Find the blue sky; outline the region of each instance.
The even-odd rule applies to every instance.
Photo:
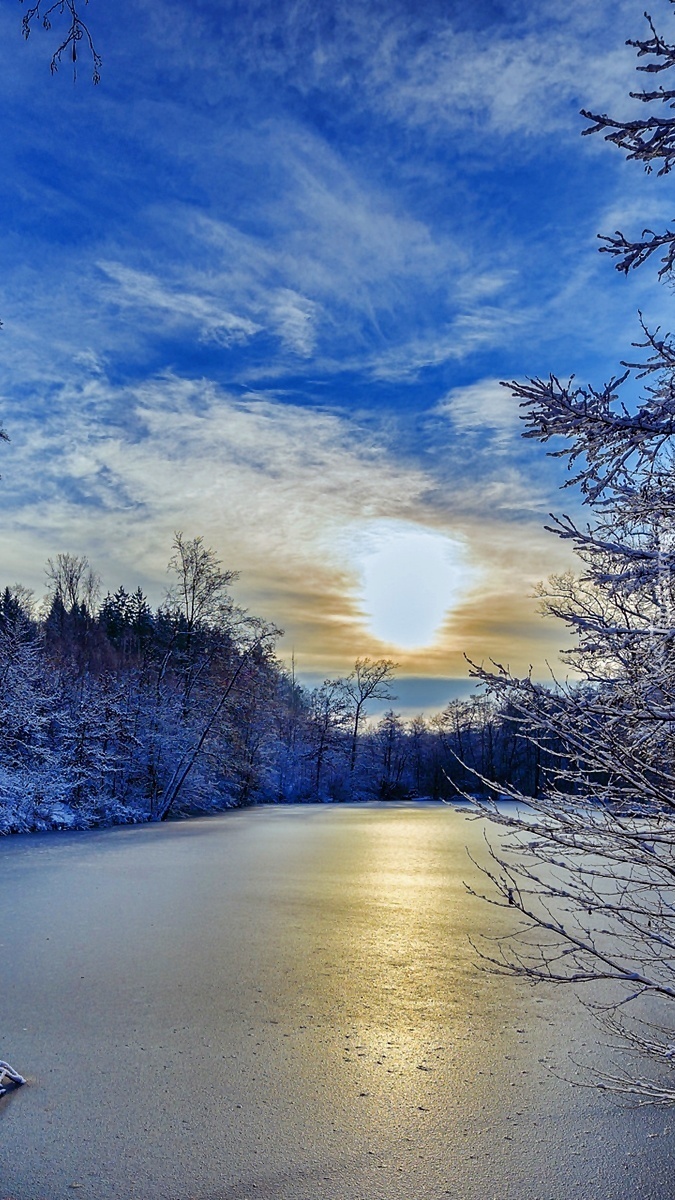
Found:
[[[668,180],[648,179],[598,138],[581,138],[580,106],[624,114],[635,82],[633,53],[623,42],[643,30],[642,6],[628,0],[558,3],[349,0],[210,3],[202,0],[90,0],[87,17],[103,60],[102,83],[94,89],[84,60],[75,86],[67,65],[51,78],[48,63],[59,29],[20,37],[21,6],[10,0],[0,10],[0,316],[1,413],[12,442],[2,450],[2,576],[44,591],[43,562],[60,550],[87,554],[108,587],[142,585],[156,604],[162,598],[173,530],[202,535],[229,567],[241,570],[237,599],[286,628],[281,650],[310,678],[346,670],[357,654],[390,655],[413,677],[455,678],[467,674],[462,652],[543,672],[565,635],[537,615],[532,584],[571,564],[565,547],[541,529],[550,510],[575,503],[557,494],[562,468],[520,437],[517,410],[498,380],[551,372],[604,382],[638,333],[636,310],[667,327],[670,296],[647,270],[626,281],[597,250],[596,232],[638,228],[670,218]],[[665,3],[653,15],[673,21]]]

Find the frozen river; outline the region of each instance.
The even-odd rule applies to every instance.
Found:
[[[482,827],[444,806],[262,808],[179,824],[12,838],[0,841],[1,917],[0,1054],[29,1078],[29,1085],[0,1100],[0,1200],[49,1200],[76,1195],[94,1200],[483,1200],[673,1200],[675,1118],[655,1109],[640,1109],[559,1080],[589,1055],[594,1038],[567,993],[546,993],[476,971],[467,935],[490,930],[500,914],[466,895],[462,881],[476,876],[464,850],[468,842],[480,853]]]

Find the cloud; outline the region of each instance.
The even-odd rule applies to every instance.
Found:
[[[311,355],[316,343],[316,324],[319,305],[289,288],[283,288],[273,293],[271,297],[270,308],[273,325],[283,345],[298,355],[307,358]]]
[[[222,24],[228,28],[230,53],[223,63],[220,38],[204,39],[206,88],[211,96],[228,90],[226,75],[235,61],[240,72],[257,80],[259,86],[277,84],[311,100],[322,95],[332,96],[338,122],[358,111],[381,116],[401,127],[441,137],[471,130],[508,136],[535,138],[555,130],[562,134],[572,109],[584,103],[625,111],[626,74],[633,66],[632,52],[623,45],[626,37],[640,32],[635,8],[628,0],[590,5],[583,0],[574,0],[563,9],[552,0],[543,0],[535,6],[516,0],[501,17],[493,4],[412,5],[394,2],[362,4],[349,0],[337,5],[315,5],[304,0],[282,5],[265,0],[251,0],[242,19],[231,4],[223,6]],[[155,35],[175,60],[176,69],[190,61],[185,46],[205,36],[197,22],[193,30],[177,19],[185,8],[174,5],[180,35],[172,34],[173,20],[164,20]],[[495,142],[473,143],[471,153],[495,153]]]
[[[624,108],[626,67],[630,61],[616,24],[608,25],[606,13],[598,9],[595,22],[583,21],[579,4],[570,6],[562,21],[551,5],[543,4],[527,13],[522,7],[508,23],[478,30],[457,30],[451,19],[410,56],[406,37],[399,37],[395,69],[376,59],[375,77],[381,88],[380,94],[389,114],[398,120],[430,130],[479,128],[484,132],[505,136],[523,135],[532,140],[568,126],[570,110],[584,103],[607,103]],[[596,93],[592,102],[586,89],[591,85]],[[376,87],[372,86],[369,95],[375,103]]]
[[[176,219],[187,226],[195,263],[208,257],[208,278],[220,280],[219,286],[261,321],[274,325],[274,317],[292,300],[296,316],[299,309],[324,344],[347,334],[360,346],[389,335],[418,300],[436,305],[457,277],[474,276],[472,258],[455,239],[410,214],[404,200],[352,165],[318,137],[288,121],[256,132],[257,152],[266,159],[271,176],[280,178],[272,198],[255,205],[256,232],[245,232],[230,220],[177,212]],[[206,278],[193,268],[195,278]]]
[[[159,21],[152,5],[140,4],[134,46],[124,45],[125,62],[141,71],[132,132],[119,142],[110,141],[126,119],[127,97],[96,92],[108,156],[114,152],[124,179],[115,202],[97,185],[96,151],[85,140],[61,167],[65,176],[87,161],[76,187],[20,166],[25,194],[67,228],[62,253],[56,239],[33,273],[5,256],[5,310],[21,333],[25,368],[62,378],[63,364],[76,351],[133,360],[135,368],[173,366],[203,347],[209,370],[224,384],[305,372],[332,377],[351,370],[384,384],[416,381],[421,374],[542,336],[527,291],[541,281],[543,309],[559,279],[575,278],[572,250],[553,263],[549,249],[509,223],[495,168],[518,171],[536,134],[559,137],[563,112],[570,132],[569,90],[587,79],[611,100],[621,70],[606,52],[622,41],[603,4],[590,14],[577,2],[560,14],[555,4],[510,6],[507,19],[496,20],[491,5],[424,5],[419,14],[403,3],[329,6],[255,0],[243,16],[235,4],[197,6],[169,2]],[[468,157],[473,165],[458,184],[456,163]],[[36,129],[40,151],[48,153],[48,132]],[[78,130],[83,115],[68,107],[68,119]],[[157,364],[157,340],[165,339],[164,362]],[[120,219],[122,198],[133,219]]]
[[[20,418],[18,410],[7,413],[14,440],[3,456],[5,519],[0,541],[6,581],[17,579],[41,591],[43,561],[60,550],[86,554],[103,575],[105,587],[143,585],[157,604],[167,583],[165,567],[174,530],[205,537],[228,567],[242,570],[237,599],[288,630],[285,645],[307,669],[346,668],[357,654],[392,653],[411,669],[463,674],[462,650],[476,646],[475,623],[495,627],[485,644],[487,653],[504,647],[503,596],[526,595],[534,580],[561,566],[555,540],[540,537],[540,515],[522,511],[515,521],[512,505],[526,500],[515,479],[485,479],[463,500],[459,486],[434,500],[435,477],[393,448],[377,430],[339,412],[280,402],[263,394],[233,395],[211,384],[167,376],[131,386],[113,387],[97,370],[81,388],[66,387],[56,396],[46,420]],[[368,597],[363,592],[362,539],[373,528],[412,530],[425,544],[465,546],[462,573],[473,601],[460,619],[449,617],[435,646],[425,656],[380,643],[369,629]],[[514,643],[514,654],[524,655],[522,630]],[[453,606],[459,612],[463,602],[458,593]]]
[[[521,409],[508,390],[498,380],[484,379],[467,386],[451,389],[438,404],[436,411],[440,414],[448,416],[457,435],[483,433],[490,432],[490,446],[504,450],[522,432]]]
[[[529,314],[522,310],[496,307],[485,303],[480,308],[471,306],[468,311],[462,312],[446,327],[440,326],[432,332],[422,333],[379,352],[360,364],[377,379],[397,381],[414,380],[424,368],[436,367],[449,362],[459,362],[483,348],[492,350],[506,345],[527,322]]]
[[[413,215],[406,199],[348,162],[340,152],[290,119],[265,122],[252,137],[231,138],[222,172],[237,173],[252,155],[254,176],[264,160],[271,187],[251,198],[245,214],[226,214],[227,205],[199,206],[160,200],[140,209],[124,237],[100,227],[98,238],[79,248],[75,260],[69,248],[51,247],[36,269],[8,259],[4,284],[5,304],[15,334],[10,354],[22,353],[26,370],[49,369],[52,354],[56,377],[62,372],[62,359],[81,352],[142,360],[153,355],[158,338],[171,343],[168,361],[200,344],[234,352],[220,360],[234,376],[242,365],[244,377],[261,364],[268,372],[304,369],[305,362],[332,374],[348,369],[367,370],[381,378],[413,377],[421,366],[467,352],[489,339],[501,318],[490,313],[487,298],[503,288],[503,278],[479,250],[469,251],[454,236]],[[444,347],[434,328],[439,317],[451,327]]]
[[[260,331],[261,327],[248,319],[220,309],[216,302],[202,295],[172,290],[163,285],[157,277],[125,266],[119,263],[102,261],[97,264],[99,268],[115,286],[111,291],[111,298],[117,303],[137,309],[142,314],[155,319],[160,312],[172,325],[194,324],[198,327],[201,337],[225,345],[237,342],[243,343]]]
[[[6,417],[14,435],[5,470],[5,504],[15,528],[29,529],[53,554],[54,544],[72,536],[77,549],[88,539],[110,546],[117,561],[144,559],[144,579],[161,577],[172,530],[180,527],[201,533],[214,542],[229,565],[244,568],[262,578],[269,572],[290,578],[299,572],[317,575],[340,569],[331,548],[335,531],[361,514],[404,513],[418,502],[427,482],[421,470],[394,461],[368,430],[333,413],[274,402],[263,396],[235,397],[213,386],[169,376],[132,387],[115,388],[96,376],[82,389],[64,388],[46,419],[30,421],[10,407]]]

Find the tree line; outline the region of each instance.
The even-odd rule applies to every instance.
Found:
[[[128,591],[121,586],[100,600],[100,580],[85,557],[61,553],[47,563],[48,595],[39,610],[28,590],[19,584],[0,592],[0,831],[7,832],[165,819],[171,816],[262,803],[428,798],[449,799],[476,788],[478,774],[527,790],[536,789],[542,753],[522,739],[498,707],[485,696],[452,701],[440,715],[405,722],[392,708],[376,722],[367,718],[369,704],[394,701],[394,665],[389,659],[357,659],[351,673],[309,689],[274,654],[280,630],[236,605],[231,593],[237,574],[224,568],[202,539],[176,534],[169,563],[171,583],[163,603],[153,610],[142,590]]]

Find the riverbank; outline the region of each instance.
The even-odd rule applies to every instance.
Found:
[[[22,803],[4,804],[0,810],[0,837],[21,834],[64,832],[78,832],[132,825],[155,824],[161,819],[149,813],[147,809],[129,804],[101,805],[94,801],[82,804],[77,808],[58,802],[26,801]],[[165,819],[169,821],[204,819],[234,811],[260,807],[304,807],[353,804],[361,805],[373,803],[371,798],[359,797],[354,799],[286,801],[262,801],[245,805],[194,805],[176,806]],[[387,805],[406,803],[454,804],[456,801],[442,801],[425,796],[406,801],[393,800],[381,802]],[[461,796],[457,802],[463,803]]]

